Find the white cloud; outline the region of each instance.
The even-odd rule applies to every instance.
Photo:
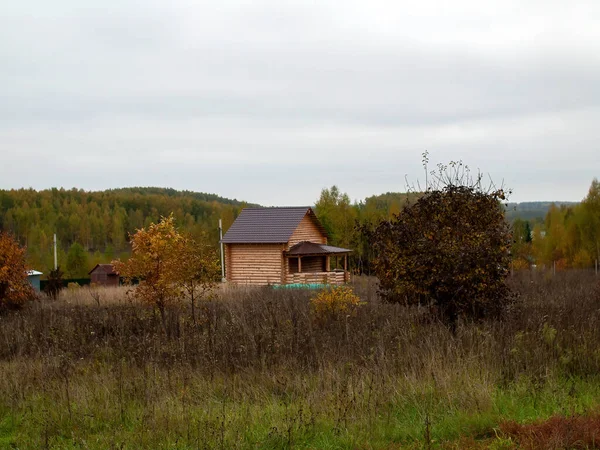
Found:
[[[313,203],[321,188],[336,183],[354,198],[405,188],[405,173],[413,180],[421,175],[420,154],[428,149],[436,162],[459,158],[515,188],[515,199],[581,199],[598,169],[600,102],[600,3],[580,1],[575,6],[561,1],[445,2],[334,1],[312,2],[299,1],[147,2],[129,1],[93,3],[62,0],[54,2],[26,1],[0,5],[0,153],[0,188],[67,186],[96,189],[129,185],[160,185],[212,192],[266,204]]]

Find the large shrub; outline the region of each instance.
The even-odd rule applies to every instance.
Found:
[[[0,312],[10,309],[15,309],[19,308],[27,301],[35,297],[34,291],[27,279],[27,269],[25,257],[25,249],[21,247],[12,236],[4,232],[0,232]]]
[[[377,256],[373,267],[380,281],[380,293],[386,301],[429,306],[448,322],[454,325],[460,316],[479,318],[499,315],[510,301],[510,293],[505,281],[510,263],[511,234],[509,226],[504,218],[504,210],[501,203],[504,198],[504,190],[483,190],[479,182],[463,185],[456,183],[457,178],[449,178],[448,183],[436,189],[429,189],[414,203],[408,205],[390,221],[382,221],[369,234],[370,241]]]

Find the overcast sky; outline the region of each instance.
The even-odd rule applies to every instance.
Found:
[[[322,188],[336,184],[354,200],[382,192],[406,190],[406,180],[424,180],[420,154],[429,150],[431,164],[459,159],[513,189],[511,200],[582,200],[593,178],[600,176],[600,0],[456,0],[452,1],[256,0],[235,1],[17,0],[0,2],[0,188],[75,187],[90,190],[131,186],[159,186],[215,193],[266,205],[314,204]]]

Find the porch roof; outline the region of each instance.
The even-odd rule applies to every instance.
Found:
[[[308,241],[303,241],[291,247],[289,251],[286,252],[286,256],[292,257],[293,256],[321,255],[342,254],[347,254],[352,252],[352,250],[328,245],[315,243]]]

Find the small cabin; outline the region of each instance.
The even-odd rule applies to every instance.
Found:
[[[101,286],[119,286],[119,276],[117,272],[116,273],[112,264],[97,264],[89,273],[91,279],[91,283],[94,283]]]
[[[226,281],[236,284],[253,285],[320,284],[342,284],[349,281],[348,256],[352,250],[328,245],[326,231],[310,207],[273,207],[271,208],[245,208],[236,219],[223,238]]]
[[[28,282],[31,284],[35,291],[40,292],[41,290],[41,275],[43,275],[43,273],[35,270],[28,270],[27,273]]]

